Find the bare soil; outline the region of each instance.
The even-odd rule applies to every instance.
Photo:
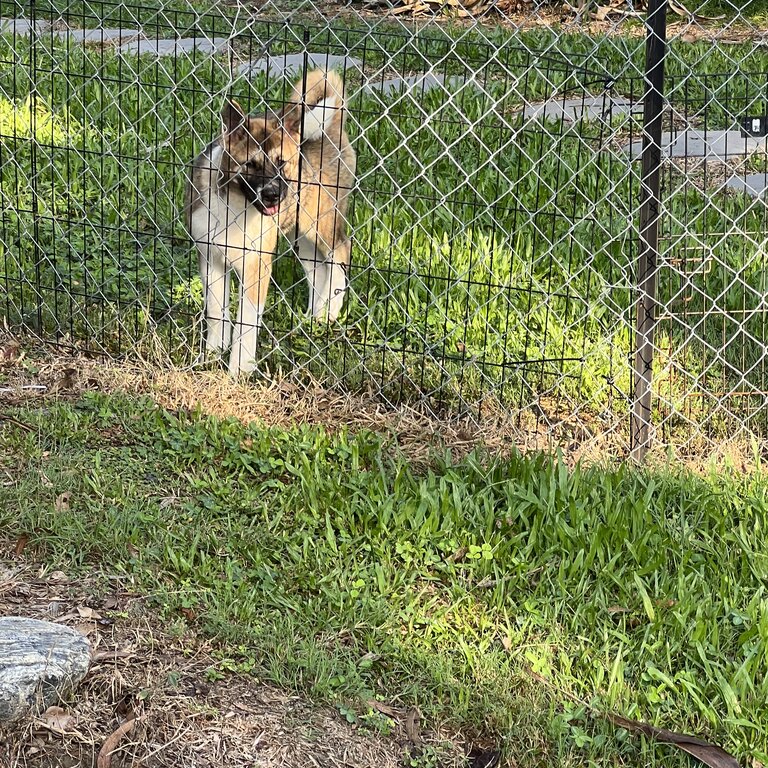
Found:
[[[0,765],[10,768],[210,768],[215,766],[303,768],[315,767],[393,768],[409,761],[414,749],[439,741],[444,766],[463,764],[465,748],[457,738],[453,743],[445,736],[419,731],[419,747],[413,744],[413,716],[406,709],[382,703],[393,728],[388,736],[349,722],[337,711],[265,684],[251,676],[231,674],[213,681],[208,671],[217,665],[212,644],[182,622],[171,633],[153,612],[145,597],[132,591],[128,580],[99,577],[70,579],[65,573],[19,563],[11,556],[0,569],[0,615],[20,615],[66,624],[88,637],[92,647],[92,665],[83,683],[59,706],[15,726],[10,732],[0,734]],[[1,553],[12,553],[17,543],[4,542]]]

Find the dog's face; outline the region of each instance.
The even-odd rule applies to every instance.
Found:
[[[236,185],[245,197],[263,215],[275,215],[288,190],[289,169],[295,145],[277,116],[263,115],[247,116],[237,102],[229,101],[222,111],[223,130],[221,142],[224,149],[222,168],[227,183]]]

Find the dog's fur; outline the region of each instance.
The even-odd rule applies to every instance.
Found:
[[[298,254],[309,284],[309,312],[315,317],[335,321],[344,303],[350,252],[346,218],[348,199],[354,180],[356,157],[344,127],[343,83],[336,73],[313,70],[295,84],[289,103],[279,112],[247,116],[236,102],[229,100],[222,110],[223,133],[195,159],[188,181],[185,200],[187,228],[199,251],[200,271],[205,293],[206,357],[219,356],[229,346],[233,328],[229,319],[231,269],[237,273],[240,291],[229,362],[230,373],[250,372],[255,368],[256,344],[269,286],[273,259],[280,229],[291,238],[298,233]]]

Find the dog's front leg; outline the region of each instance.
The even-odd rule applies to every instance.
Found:
[[[235,262],[240,284],[240,293],[238,305],[238,311],[229,363],[229,371],[231,375],[236,376],[241,373],[251,373],[256,367],[257,342],[269,286],[272,264],[272,252],[253,251],[245,254],[239,262]]]
[[[324,306],[322,299],[322,287],[325,281],[326,272],[327,268],[324,257],[316,246],[314,241],[305,236],[298,241],[298,251],[299,259],[304,271],[308,285],[308,315],[318,318]]]
[[[202,359],[215,359],[221,356],[223,350],[229,346],[231,338],[231,324],[229,315],[230,285],[229,269],[219,247],[211,243],[197,241],[199,255],[199,272],[202,283],[204,296],[205,348]]]

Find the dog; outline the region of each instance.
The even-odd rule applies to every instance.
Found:
[[[355,179],[356,155],[345,129],[345,108],[343,82],[337,73],[313,69],[295,83],[289,100],[281,111],[248,116],[236,101],[228,98],[221,112],[222,132],[193,162],[186,186],[185,201],[187,229],[199,252],[200,274],[204,290],[204,315],[206,322],[205,359],[220,358],[231,344],[228,371],[235,376],[252,372],[256,365],[257,339],[264,311],[279,232],[298,237],[298,255],[309,285],[308,311],[315,319],[337,320],[347,291],[350,246],[346,216],[349,198]],[[235,271],[239,285],[239,299],[234,332],[230,317],[230,272]]]

